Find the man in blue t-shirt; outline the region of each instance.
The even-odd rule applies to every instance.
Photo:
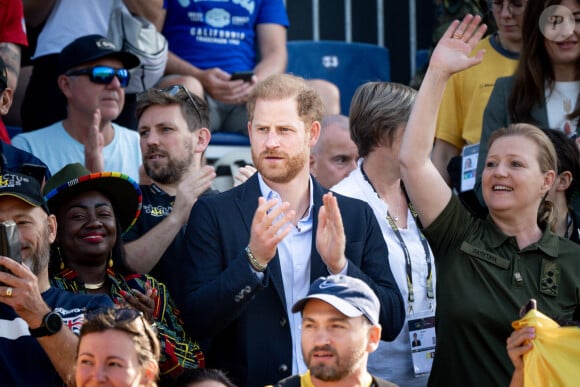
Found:
[[[211,131],[223,131],[247,134],[247,117],[244,104],[253,85],[271,75],[285,71],[287,59],[286,44],[286,32],[289,22],[282,0],[249,0],[226,2],[217,0],[200,2],[173,0],[164,0],[166,14],[162,33],[168,40],[170,52],[165,74],[178,74],[191,77],[169,77],[161,81],[162,86],[177,83],[184,83],[196,94],[201,95],[205,94],[211,113]],[[239,72],[253,72],[253,76],[245,79],[231,80],[232,74]]]
[[[168,41],[170,51],[165,74],[170,74],[160,81],[160,88],[173,84],[184,84],[193,92],[200,96],[205,96],[210,108],[210,130],[239,133],[247,135],[247,116],[245,103],[251,90],[255,84],[271,75],[285,72],[287,63],[286,35],[289,22],[283,0],[242,0],[225,2],[221,0],[191,1],[187,0],[164,0],[164,14],[156,24],[163,24],[162,32]],[[327,114],[338,114],[340,109],[338,89],[331,83],[321,80],[313,80],[311,84],[323,96]]]
[[[64,385],[63,380],[69,380],[76,356],[77,336],[83,321],[84,309],[112,306],[112,301],[105,295],[78,295],[50,287],[48,272],[50,245],[56,237],[57,227],[55,215],[50,215],[40,190],[40,184],[32,177],[11,172],[5,172],[0,175],[0,222],[14,221],[6,226],[7,236],[16,231],[18,244],[8,250],[12,258],[0,255],[0,330],[0,373],[3,386],[55,386]],[[22,263],[16,261],[20,256]]]

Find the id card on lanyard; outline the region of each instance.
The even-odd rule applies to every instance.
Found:
[[[476,178],[476,172],[478,160],[479,143],[475,144],[469,145],[463,148],[462,158],[461,179],[461,184],[460,191],[463,192],[468,191],[473,189],[475,184]]]
[[[435,354],[436,339],[435,328],[435,319],[432,301],[435,297],[431,254],[427,240],[418,227],[418,235],[424,250],[427,272],[425,283],[426,297],[429,302],[429,310],[423,311],[415,312],[413,307],[415,300],[415,293],[413,283],[413,275],[411,255],[403,237],[394,219],[387,210],[386,219],[389,225],[393,231],[402,249],[405,259],[406,279],[408,291],[408,295],[407,300],[408,304],[407,317],[412,360],[415,376],[419,376],[430,372]],[[408,208],[414,220],[418,223],[418,215],[411,202],[407,198]],[[361,164],[361,172],[363,176],[372,188],[374,192],[378,194],[372,183],[364,171]],[[403,192],[406,194],[403,186]]]
[[[387,221],[397,237],[405,255],[408,291],[408,306],[407,316],[412,359],[415,376],[419,376],[430,372],[435,354],[436,339],[435,326],[435,318],[431,300],[435,298],[434,290],[431,257],[428,242],[419,230],[419,236],[424,249],[428,272],[425,285],[426,285],[427,299],[430,300],[429,306],[429,310],[425,311],[415,312],[413,306],[415,300],[412,274],[411,259],[409,251],[395,222],[391,216],[387,213]],[[409,209],[414,218],[418,219],[417,214],[409,201]]]
[[[431,369],[435,356],[436,341],[435,324],[435,315],[429,311],[423,314],[419,313],[415,313],[412,319],[408,319],[409,339],[414,372],[416,376],[429,373]]]

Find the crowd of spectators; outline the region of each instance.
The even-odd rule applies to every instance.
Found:
[[[521,306],[533,298],[539,310],[557,321],[580,321],[580,190],[579,93],[580,33],[579,0],[494,0],[485,4],[490,14],[463,16],[438,29],[438,40],[418,89],[395,82],[366,82],[355,91],[349,112],[340,112],[339,89],[328,81],[286,74],[286,33],[290,23],[282,0],[225,1],[135,0],[0,0],[0,114],[24,132],[12,137],[0,123],[0,371],[3,383],[17,386],[90,385],[94,383],[147,386],[231,386],[368,385],[376,386],[523,385],[527,352],[533,351],[533,329],[512,330]],[[117,46],[107,36],[111,10],[116,6],[150,21],[168,41],[167,67],[154,87],[139,94],[126,92],[132,70],[141,59]],[[252,164],[240,169],[235,187],[219,192],[211,187],[217,173],[204,157],[214,133],[221,131],[248,136]],[[477,163],[463,149],[479,143]],[[482,1],[467,2],[473,12],[481,13]]]

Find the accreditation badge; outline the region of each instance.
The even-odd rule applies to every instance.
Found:
[[[463,148],[462,157],[461,180],[460,191],[465,192],[473,189],[475,184],[476,178],[476,172],[478,160],[479,147],[479,143],[475,144],[469,145]]]
[[[435,323],[435,317],[433,311],[429,311],[424,313],[414,313],[412,317],[408,319],[409,335],[409,340],[415,376],[419,376],[430,372],[435,355],[436,342]]]

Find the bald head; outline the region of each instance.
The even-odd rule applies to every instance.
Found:
[[[350,137],[349,124],[349,118],[343,115],[329,115],[324,117],[321,123],[321,133],[319,139],[312,149],[310,160],[310,169],[313,176],[317,179],[320,184],[326,188],[330,188],[336,184],[350,173],[356,166],[356,161],[358,157],[358,151],[356,146]]]

